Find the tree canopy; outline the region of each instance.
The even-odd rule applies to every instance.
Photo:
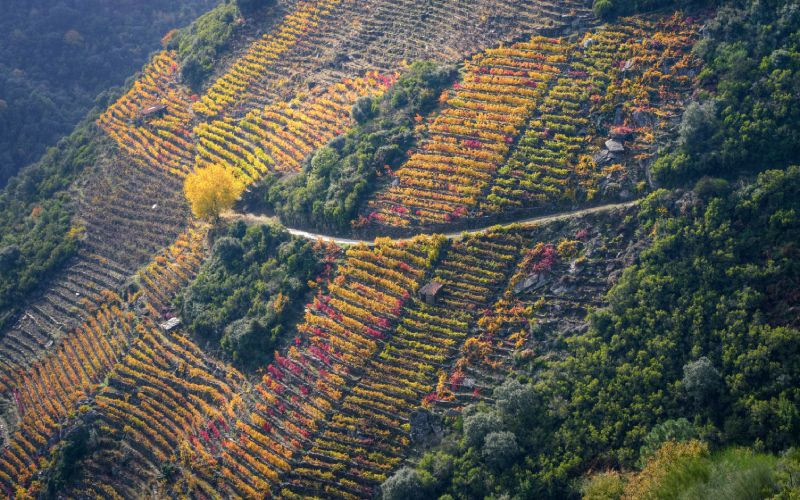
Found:
[[[123,85],[128,77],[146,63],[152,51],[159,49],[159,42],[166,31],[183,26],[218,2],[211,0],[174,1],[170,0],[138,0],[134,2],[117,2],[106,0],[37,0],[21,2],[3,2],[3,14],[0,18],[0,188],[21,168],[36,161],[63,136],[67,135],[94,106],[104,107],[110,95],[108,88]]]
[[[290,330],[291,321],[299,316],[297,312],[304,302],[303,295],[309,290],[308,283],[318,273],[318,262],[311,242],[290,236],[285,230],[276,226],[255,226],[248,228],[239,223],[229,228],[227,234],[214,243],[211,259],[204,265],[197,277],[178,300],[179,310],[190,331],[200,339],[218,348],[230,359],[245,367],[266,365],[278,343]]]
[[[265,8],[276,4],[276,0],[235,0],[236,4],[242,12],[242,13],[247,14],[262,8]]]
[[[694,50],[704,63],[699,77],[707,91],[698,94],[698,99],[687,107],[684,113],[675,150],[663,157],[654,165],[653,172],[656,179],[669,185],[679,185],[686,180],[694,180],[706,175],[731,178],[769,168],[781,168],[796,162],[800,151],[800,136],[797,125],[800,120],[800,15],[795,2],[784,0],[754,2],[739,0],[724,3],[714,18],[706,25],[706,37]]]

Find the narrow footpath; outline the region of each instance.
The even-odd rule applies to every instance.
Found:
[[[568,219],[576,218],[595,213],[606,212],[630,207],[639,203],[640,199],[629,202],[605,205],[573,211],[523,219],[506,223],[443,234],[447,239],[457,240],[469,235],[484,233],[493,229],[511,227],[528,227]],[[364,244],[370,246],[374,245],[374,241],[370,240],[351,239],[332,236],[290,228],[286,228],[290,234],[312,240],[319,240],[335,243],[339,245],[351,245]],[[267,224],[280,223],[279,218],[260,215],[228,212],[221,215],[223,219],[231,221],[241,220],[248,224]],[[398,242],[409,241],[416,236],[394,239]],[[432,234],[440,234],[423,232],[419,235]]]

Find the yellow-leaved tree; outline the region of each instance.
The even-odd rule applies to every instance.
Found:
[[[193,213],[196,217],[210,220],[217,221],[221,212],[231,208],[244,191],[244,186],[230,171],[219,165],[208,165],[210,166],[198,169],[186,176],[184,184],[184,193],[190,204]]]

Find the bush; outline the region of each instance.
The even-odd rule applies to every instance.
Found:
[[[714,131],[718,129],[717,118],[717,102],[714,100],[708,100],[702,103],[692,102],[685,108],[678,131],[678,144],[691,155],[695,155],[701,153],[711,150],[711,141]]]
[[[668,186],[674,186],[683,183],[688,179],[696,178],[697,174],[695,170],[696,166],[686,153],[678,151],[660,156],[653,164],[651,169],[654,181],[660,184]]]
[[[708,199],[716,197],[722,197],[730,192],[730,183],[724,179],[705,176],[703,177],[695,184],[694,191],[701,199]]]
[[[240,238],[229,236],[220,238],[215,243],[212,250],[213,256],[218,259],[225,269],[229,271],[233,270],[240,265],[244,250]]]
[[[640,473],[632,477],[626,488],[625,496],[633,498],[699,498],[711,500],[747,500],[759,498],[768,498],[778,491],[776,480],[776,468],[777,460],[774,456],[756,453],[742,448],[731,448],[709,456],[704,444],[694,441],[681,444],[667,443],[657,452]]]
[[[645,463],[666,441],[683,442],[698,438],[699,436],[698,430],[685,418],[667,420],[653,427],[644,439],[644,443],[640,449],[640,462]]]
[[[382,495],[383,500],[424,500],[426,497],[422,481],[417,471],[411,468],[404,467],[398,470],[381,485]]]
[[[352,107],[351,114],[354,120],[359,124],[363,124],[376,115],[377,111],[377,106],[373,98],[364,96],[366,97],[360,97]]]
[[[491,432],[497,431],[502,428],[502,421],[496,413],[492,412],[479,412],[464,418],[463,427],[463,432],[464,438],[468,446],[479,448],[483,444],[485,436]]]
[[[418,469],[425,472],[430,479],[434,487],[440,487],[448,481],[452,475],[454,464],[454,458],[450,455],[441,451],[430,453],[423,456],[418,465]]]
[[[497,469],[501,469],[512,464],[519,454],[519,448],[517,445],[515,434],[506,431],[500,432],[491,432],[485,436],[481,453],[484,460],[489,466]]]
[[[776,470],[776,479],[782,494],[777,498],[788,498],[795,499],[800,498],[800,450],[795,448],[791,448],[783,453],[779,460]]]
[[[51,468],[47,473],[46,486],[47,498],[57,498],[58,494],[81,472],[80,464],[83,459],[88,456],[96,444],[94,437],[86,426],[78,426],[69,431],[53,453],[53,463]]]
[[[687,363],[683,368],[684,377],[682,382],[683,387],[687,394],[698,406],[707,405],[714,403],[724,385],[720,374],[709,359],[704,356],[694,361]]]
[[[551,346],[556,354],[524,375],[532,379],[533,391],[518,382],[506,381],[494,394],[494,404],[463,417],[462,435],[444,441],[440,450],[453,456],[451,480],[436,484],[436,493],[461,498],[510,496],[516,498],[573,498],[576,476],[593,467],[635,468],[640,452],[649,465],[630,490],[647,498],[715,498],[714,487],[736,499],[742,491],[757,499],[770,478],[760,458],[704,462],[708,452],[695,445],[693,451],[704,456],[683,466],[682,452],[697,434],[713,437],[715,445],[754,443],[775,452],[797,445],[800,434],[800,398],[795,385],[800,373],[800,332],[797,327],[797,293],[786,293],[800,282],[796,256],[800,239],[800,168],[763,172],[754,183],[706,202],[690,193],[659,190],[640,203],[637,229],[650,243],[607,293],[607,305],[589,314],[589,328]],[[524,458],[501,470],[487,464],[481,446],[492,432],[512,431]],[[786,465],[786,485],[797,472],[789,460]],[[515,425],[512,417],[522,408],[525,425]],[[674,452],[660,457],[651,450],[666,448]],[[740,470],[744,480],[723,480]],[[618,493],[620,484],[605,485]],[[678,494],[697,487],[693,495]]]
[[[617,500],[621,498],[624,492],[625,485],[625,481],[622,475],[616,471],[609,471],[601,473],[595,474],[583,482],[581,490],[583,500]]]
[[[615,10],[614,5],[611,0],[594,0],[593,5],[593,9],[595,16],[599,18],[604,20],[608,20],[612,18],[614,14]]]
[[[527,427],[528,420],[538,413],[534,410],[538,407],[538,399],[534,387],[529,384],[523,384],[515,379],[510,378],[505,381],[493,391],[496,406],[505,421],[517,427],[523,428]]]

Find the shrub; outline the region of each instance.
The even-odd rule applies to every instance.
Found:
[[[596,16],[601,19],[607,20],[612,18],[615,10],[614,5],[611,0],[595,0],[593,3],[593,10]]]
[[[625,484],[623,476],[618,471],[609,471],[596,474],[585,480],[581,489],[582,497],[583,500],[616,500],[621,498],[624,492]]]
[[[491,432],[485,436],[481,453],[484,460],[488,465],[497,469],[501,469],[512,464],[519,454],[520,450],[517,444],[516,438],[513,433],[506,431],[500,432]]]
[[[47,496],[53,498],[81,472],[80,463],[92,450],[96,444],[95,438],[85,426],[78,426],[71,430],[62,440],[53,453],[53,464],[47,474],[46,483]]]
[[[708,445],[695,440],[683,443],[677,443],[673,441],[668,441],[657,450],[653,457],[645,466],[640,473],[631,478],[625,488],[625,498],[661,498],[656,492],[670,479],[679,476],[686,480],[706,476],[699,460],[708,456]],[[668,477],[673,474],[672,478]]]
[[[433,453],[429,453],[423,456],[418,465],[418,469],[427,473],[435,486],[438,487],[445,483],[451,476],[453,472],[454,460],[452,456],[440,451]]]
[[[685,418],[679,418],[665,421],[653,427],[644,439],[644,443],[640,449],[640,461],[644,462],[649,459],[651,455],[667,441],[682,442],[697,438],[699,433],[695,427]]]
[[[535,415],[535,409],[538,401],[535,390],[531,384],[523,384],[515,379],[507,379],[504,383],[493,390],[493,396],[496,402],[496,406],[504,419],[513,424],[524,424],[527,419]]]
[[[676,153],[667,154],[660,157],[653,163],[652,170],[652,174],[654,179],[657,183],[669,186],[673,186],[683,182],[687,178],[692,178],[696,176],[695,171],[696,166],[685,152],[674,152]]]
[[[720,197],[726,195],[730,190],[730,183],[724,179],[704,176],[695,185],[694,190],[697,195],[703,199],[707,199],[715,197]]]
[[[492,412],[479,412],[464,418],[463,429],[464,438],[468,446],[476,447],[480,447],[483,443],[485,436],[491,432],[497,431],[502,428],[502,421],[496,413]]]
[[[422,500],[426,497],[422,481],[418,472],[412,468],[404,467],[397,471],[381,485],[382,497],[385,500]]]
[[[216,241],[212,250],[212,254],[224,265],[227,270],[232,270],[240,263],[244,250],[240,240],[235,237],[222,237]]]
[[[773,456],[755,453],[749,449],[733,448],[709,456],[705,444],[694,441],[681,444],[670,442],[661,447],[641,472],[633,477],[626,487],[625,496],[632,498],[700,498],[712,500],[747,500],[757,498],[768,498],[778,490],[775,476],[777,459]]]
[[[687,363],[683,368],[683,387],[689,397],[698,405],[706,405],[712,403],[720,391],[723,385],[722,377],[709,359],[704,356],[694,361]]]
[[[717,103],[713,100],[709,100],[702,103],[694,102],[690,103],[686,108],[682,117],[678,132],[678,144],[691,154],[697,154],[710,149],[710,143],[714,130],[718,130],[717,121]]]
[[[776,467],[776,479],[783,495],[778,498],[800,498],[800,450],[795,448],[791,448],[783,453]]]
[[[376,115],[377,111],[377,107],[375,101],[371,97],[365,96],[358,99],[352,108],[351,114],[354,120],[359,124],[363,124]]]

